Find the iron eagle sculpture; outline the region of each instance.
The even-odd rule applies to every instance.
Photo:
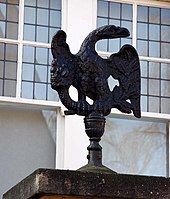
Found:
[[[96,53],[95,46],[96,42],[103,39],[111,39],[127,37],[131,34],[129,32],[126,28],[118,27],[111,25],[106,25],[91,32],[84,40],[77,54],[72,54],[66,41],[66,34],[63,30],[59,30],[52,39],[51,48],[53,57],[51,69],[51,87],[58,92],[61,101],[68,110],[65,114],[76,114],[84,116],[87,116],[93,112],[99,112],[105,116],[109,114],[112,108],[116,108],[124,113],[133,113],[135,117],[139,118],[141,117],[140,104],[140,66],[138,54],[133,46],[129,45],[124,45],[119,52],[113,54],[107,58],[103,58]],[[78,101],[74,101],[69,94],[69,89],[71,85],[77,89],[78,93]],[[111,91],[108,84],[108,78],[111,76],[119,82]],[[93,104],[89,104],[86,99],[86,96],[93,100]]]

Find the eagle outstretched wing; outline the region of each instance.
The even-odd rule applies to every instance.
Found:
[[[141,84],[140,75],[140,67],[139,58],[137,53],[134,47],[130,45],[124,45],[120,50],[118,53],[112,54],[108,60],[108,64],[111,76],[119,81],[119,85],[114,88],[112,92],[113,94],[114,104],[113,102],[113,107],[118,108],[120,111],[130,113],[132,109],[134,116],[140,118],[141,117],[140,104],[140,88]]]
[[[108,25],[96,29],[90,33],[83,42],[78,53],[76,54],[72,54],[66,41],[66,33],[60,29],[53,37],[51,47],[53,58],[51,70],[51,85],[58,93],[61,100],[65,107],[69,110],[69,114],[77,114],[86,116],[93,112],[99,112],[104,115],[108,115],[112,108],[116,108],[122,112],[131,114],[132,110],[135,117],[140,117],[140,67],[138,55],[135,49],[130,45],[124,45],[118,53],[112,54],[107,60],[99,56],[95,49],[96,42],[103,39],[113,39],[126,37],[130,35],[129,31],[125,28],[119,27],[112,25]],[[109,90],[108,79],[110,75],[119,81],[119,85],[114,87],[113,91]],[[69,86],[74,86],[78,92],[78,101],[74,101],[69,94]],[[86,100],[86,96],[93,100],[93,104],[89,104]]]

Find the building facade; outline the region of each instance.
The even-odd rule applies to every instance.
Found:
[[[50,50],[51,38],[57,30],[62,29],[67,33],[67,41],[72,53],[76,53],[87,34],[98,26],[111,24],[128,28],[131,34],[129,38],[113,40],[104,40],[98,43],[96,47],[99,55],[106,57],[117,51],[126,43],[133,45],[137,50],[140,57],[142,82],[141,95],[142,119],[136,120],[133,116],[120,113],[113,109],[111,113],[107,118],[106,131],[101,142],[103,149],[103,164],[120,173],[165,176],[169,176],[170,163],[169,159],[170,103],[170,2],[166,1],[124,0],[123,1],[113,0],[106,1],[102,0],[8,0],[0,0],[0,124],[0,148],[1,153],[0,158],[1,194],[37,168],[77,169],[86,163],[87,148],[89,142],[84,130],[82,117],[74,116],[64,116],[64,107],[60,102],[57,93],[50,88],[50,66],[52,58]],[[108,81],[111,89],[118,83],[110,77]],[[77,99],[77,91],[71,87],[70,92],[72,98]]]

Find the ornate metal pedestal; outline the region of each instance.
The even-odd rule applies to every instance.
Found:
[[[84,118],[85,128],[86,133],[89,138],[90,142],[90,144],[87,149],[88,149],[89,153],[87,157],[88,161],[88,164],[77,170],[80,171],[100,172],[102,173],[115,173],[115,174],[117,173],[113,171],[108,168],[102,164],[102,148],[99,143],[104,133],[105,123],[106,120],[103,115],[96,112],[94,112],[88,116]]]
[[[109,172],[107,173],[114,172],[102,165],[102,147],[98,144],[104,132],[105,122],[104,116],[108,115],[113,107],[124,113],[133,113],[135,117],[141,117],[140,106],[140,67],[138,55],[135,49],[130,45],[124,45],[118,53],[113,54],[107,59],[101,58],[95,50],[95,43],[102,39],[111,39],[125,37],[129,36],[129,31],[125,28],[117,27],[113,25],[107,25],[99,28],[91,32],[85,39],[82,44],[78,53],[74,55],[70,52],[69,46],[66,42],[66,33],[60,29],[53,37],[51,47],[53,58],[51,70],[51,87],[58,92],[61,101],[68,110],[64,114],[69,115],[76,114],[81,116],[85,116],[84,123],[85,121],[85,130],[90,140],[90,144],[87,148],[89,152],[88,157],[88,164],[80,169],[82,171]],[[74,101],[69,94],[69,89],[71,85],[77,89],[78,93],[78,101]],[[110,90],[108,83],[108,79],[110,76],[118,80],[119,84]],[[86,100],[86,96],[93,100],[93,104],[91,106]]]

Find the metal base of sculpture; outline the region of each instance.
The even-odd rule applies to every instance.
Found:
[[[104,117],[102,113],[94,112],[84,118],[85,127],[85,131],[90,140],[90,144],[87,148],[89,152],[87,156],[88,162],[88,164],[81,168],[77,170],[79,171],[98,172],[101,173],[115,173],[115,174],[117,173],[113,171],[102,164],[102,148],[99,143],[104,133],[105,123],[106,119]]]

